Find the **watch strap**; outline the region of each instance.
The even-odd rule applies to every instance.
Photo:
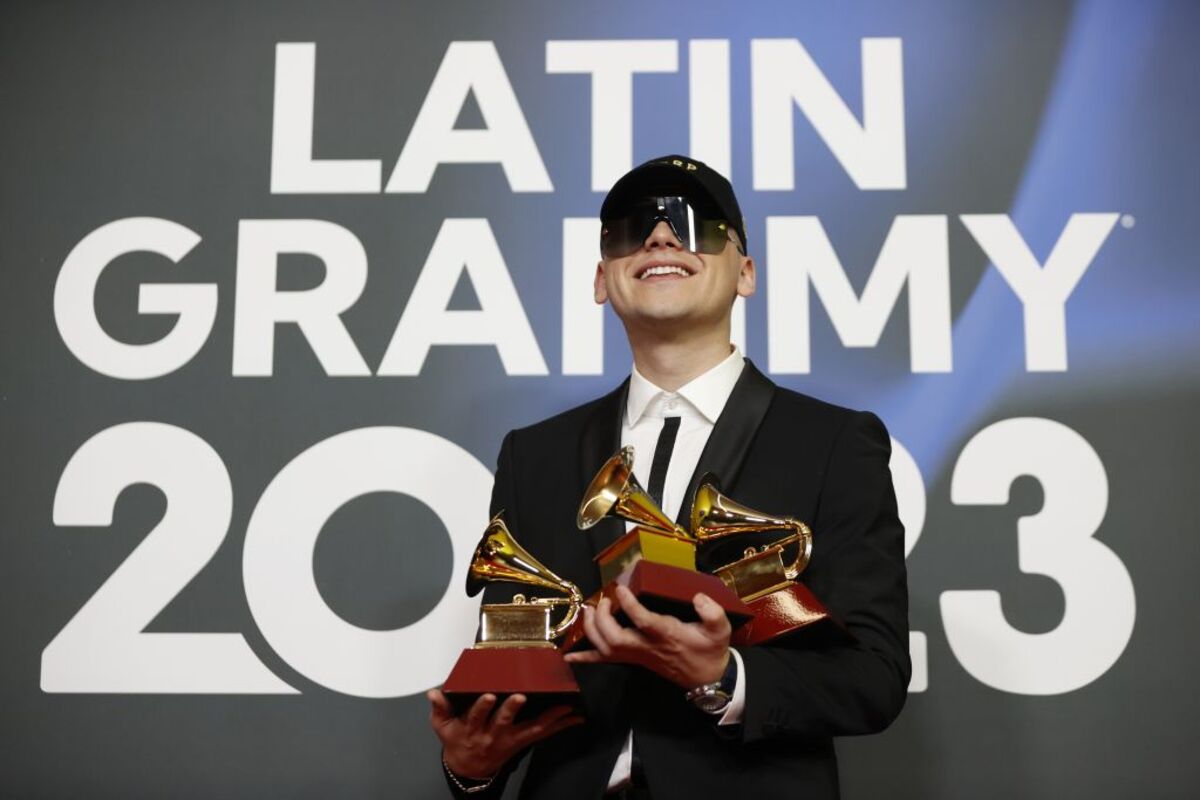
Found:
[[[714,714],[722,713],[731,701],[738,677],[738,664],[731,650],[724,672],[719,680],[694,687],[686,692],[685,698],[705,713]],[[708,698],[718,699],[725,701],[718,704],[711,703]]]

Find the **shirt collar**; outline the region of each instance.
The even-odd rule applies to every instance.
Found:
[[[744,359],[736,345],[728,357],[673,393],[690,402],[711,424],[715,424],[744,368]],[[640,374],[635,365],[632,370],[626,408],[626,421],[629,426],[636,425],[644,415],[654,399],[660,395],[671,395]]]

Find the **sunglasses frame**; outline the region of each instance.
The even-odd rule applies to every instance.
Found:
[[[604,259],[623,258],[637,252],[658,222],[663,220],[667,223],[676,239],[685,249],[698,254],[715,255],[723,251],[725,241],[732,241],[741,255],[746,256],[744,246],[731,235],[733,228],[725,217],[704,215],[685,195],[665,195],[661,196],[648,196],[631,206],[631,213],[602,222],[600,249]],[[642,208],[649,209],[652,204],[656,209],[656,213],[642,215],[642,234],[630,236],[630,248],[625,252],[618,253],[606,252],[606,238],[611,232],[610,224],[620,220],[631,220],[638,216],[636,211]],[[717,223],[725,234],[718,249],[712,251],[688,247],[686,243],[700,244],[694,231],[700,224]],[[669,209],[681,204],[688,213],[688,220],[693,230],[687,232],[687,237],[682,235]]]

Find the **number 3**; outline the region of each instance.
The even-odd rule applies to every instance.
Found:
[[[1023,572],[1046,575],[1058,582],[1065,596],[1065,611],[1057,629],[1034,635],[1012,628],[1005,620],[998,591],[943,591],[940,602],[947,638],[957,659],[976,679],[996,689],[1027,695],[1059,694],[1081,688],[1104,674],[1122,654],[1131,636],[1135,619],[1135,594],[1130,575],[1116,554],[1093,537],[1106,515],[1109,483],[1098,455],[1086,440],[1063,424],[1040,418],[1014,418],[992,424],[974,436],[961,453],[952,478],[951,499],[956,504],[1006,505],[1013,479],[1030,474],[1042,484],[1045,500],[1041,511],[1018,521],[1018,565]]]

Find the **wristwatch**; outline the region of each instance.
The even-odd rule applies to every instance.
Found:
[[[723,675],[718,681],[697,686],[687,691],[685,698],[702,712],[713,715],[723,714],[731,701],[738,673],[736,661],[731,652]]]

